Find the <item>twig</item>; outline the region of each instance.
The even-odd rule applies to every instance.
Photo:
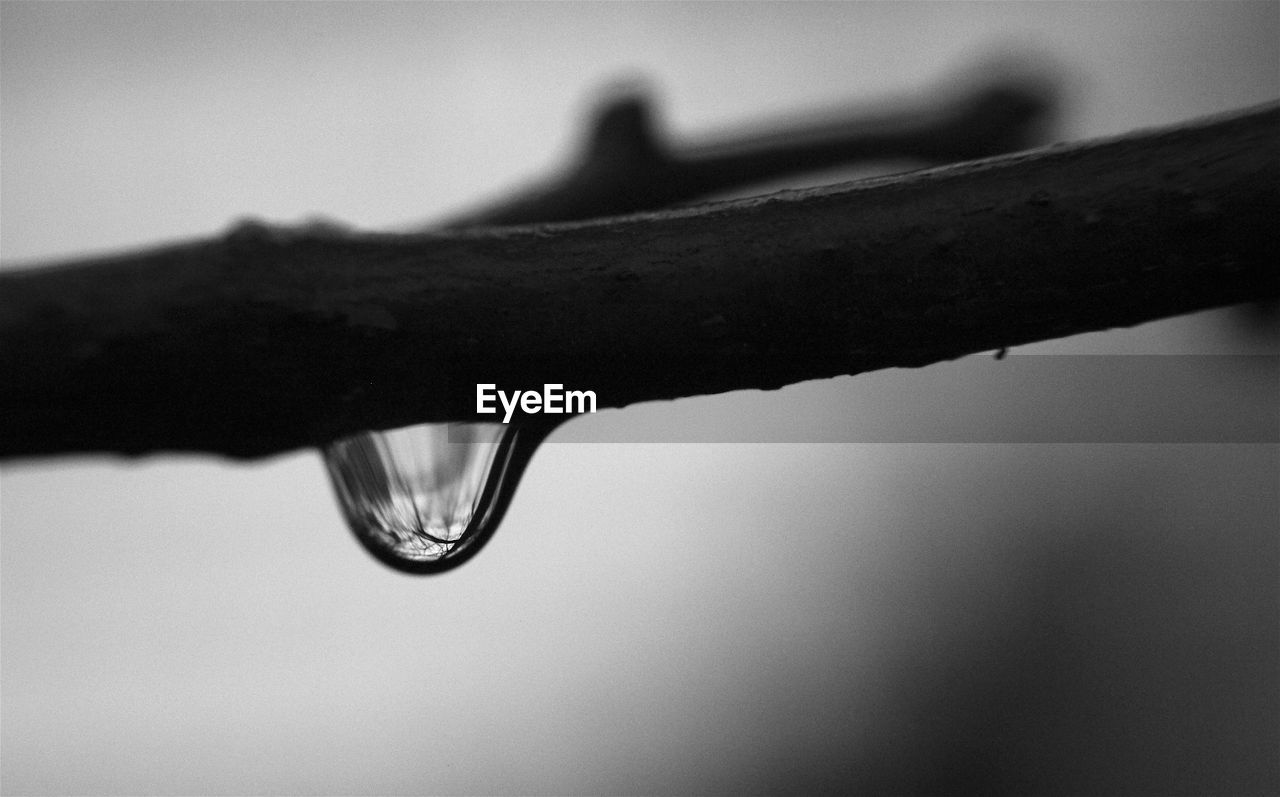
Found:
[[[983,79],[968,88],[940,87],[934,93],[941,98],[899,104],[877,112],[853,108],[839,117],[680,148],[665,144],[655,128],[650,102],[633,88],[625,90],[602,107],[577,164],[549,184],[444,225],[449,228],[571,221],[659,209],[705,196],[785,176],[855,163],[892,162],[920,165],[942,164],[1001,154],[1044,143],[1056,99],[1057,87],[1045,72],[1026,63],[1011,63],[982,71]]]
[[[0,455],[8,457],[66,452],[192,450],[256,457],[313,445],[362,430],[473,418],[477,382],[524,390],[552,383],[596,391],[602,407],[745,388],[774,388],[797,381],[896,366],[917,366],[970,353],[1280,295],[1275,218],[1280,217],[1280,106],[1272,106],[1105,141],[1049,148],[906,175],[687,209],[569,224],[414,235],[352,234],[324,228],[246,225],[207,241],[0,278]]]

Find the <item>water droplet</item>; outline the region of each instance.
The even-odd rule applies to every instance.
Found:
[[[524,471],[537,446],[557,424],[450,423],[417,425],[394,430],[365,432],[335,441],[323,449],[327,468],[345,516],[356,537],[372,555],[395,569],[418,574],[438,573],[458,566],[480,550],[499,525]]]

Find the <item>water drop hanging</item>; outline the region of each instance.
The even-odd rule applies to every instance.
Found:
[[[417,425],[394,430],[365,432],[332,442],[323,449],[326,465],[345,516],[356,537],[371,554],[394,569],[417,574],[439,573],[462,564],[482,548],[500,523],[526,467],[538,445],[557,424],[450,423]]]

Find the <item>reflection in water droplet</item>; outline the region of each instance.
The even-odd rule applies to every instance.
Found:
[[[377,558],[398,570],[415,573],[438,573],[456,566],[478,552],[499,525],[531,455],[554,426],[483,423],[422,424],[388,431],[366,432],[335,441],[324,448],[326,464],[348,523],[362,544]]]

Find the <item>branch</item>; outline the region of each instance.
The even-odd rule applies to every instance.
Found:
[[[896,366],[918,366],[971,353],[1280,295],[1274,220],[1280,216],[1280,104],[1109,140],[1042,149],[922,172],[678,210],[567,224],[407,235],[350,233],[322,226],[287,228],[247,223],[216,239],[0,277],[0,455],[9,457],[87,451],[195,450],[260,457],[365,430],[474,418],[475,384],[494,383],[504,390],[540,388],[545,382],[596,391],[601,407],[789,383]]]
[[[649,103],[642,95],[629,90],[607,103],[598,115],[578,164],[554,181],[479,212],[455,220],[446,227],[495,226],[577,220],[654,210],[719,192],[790,175],[850,164],[880,161],[932,165],[986,157],[1042,144],[1057,97],[1053,79],[1030,62],[1015,61],[974,70],[981,80],[971,87],[940,86],[913,103],[900,102],[878,112],[856,108],[834,118],[678,149],[667,147],[656,132]]]

